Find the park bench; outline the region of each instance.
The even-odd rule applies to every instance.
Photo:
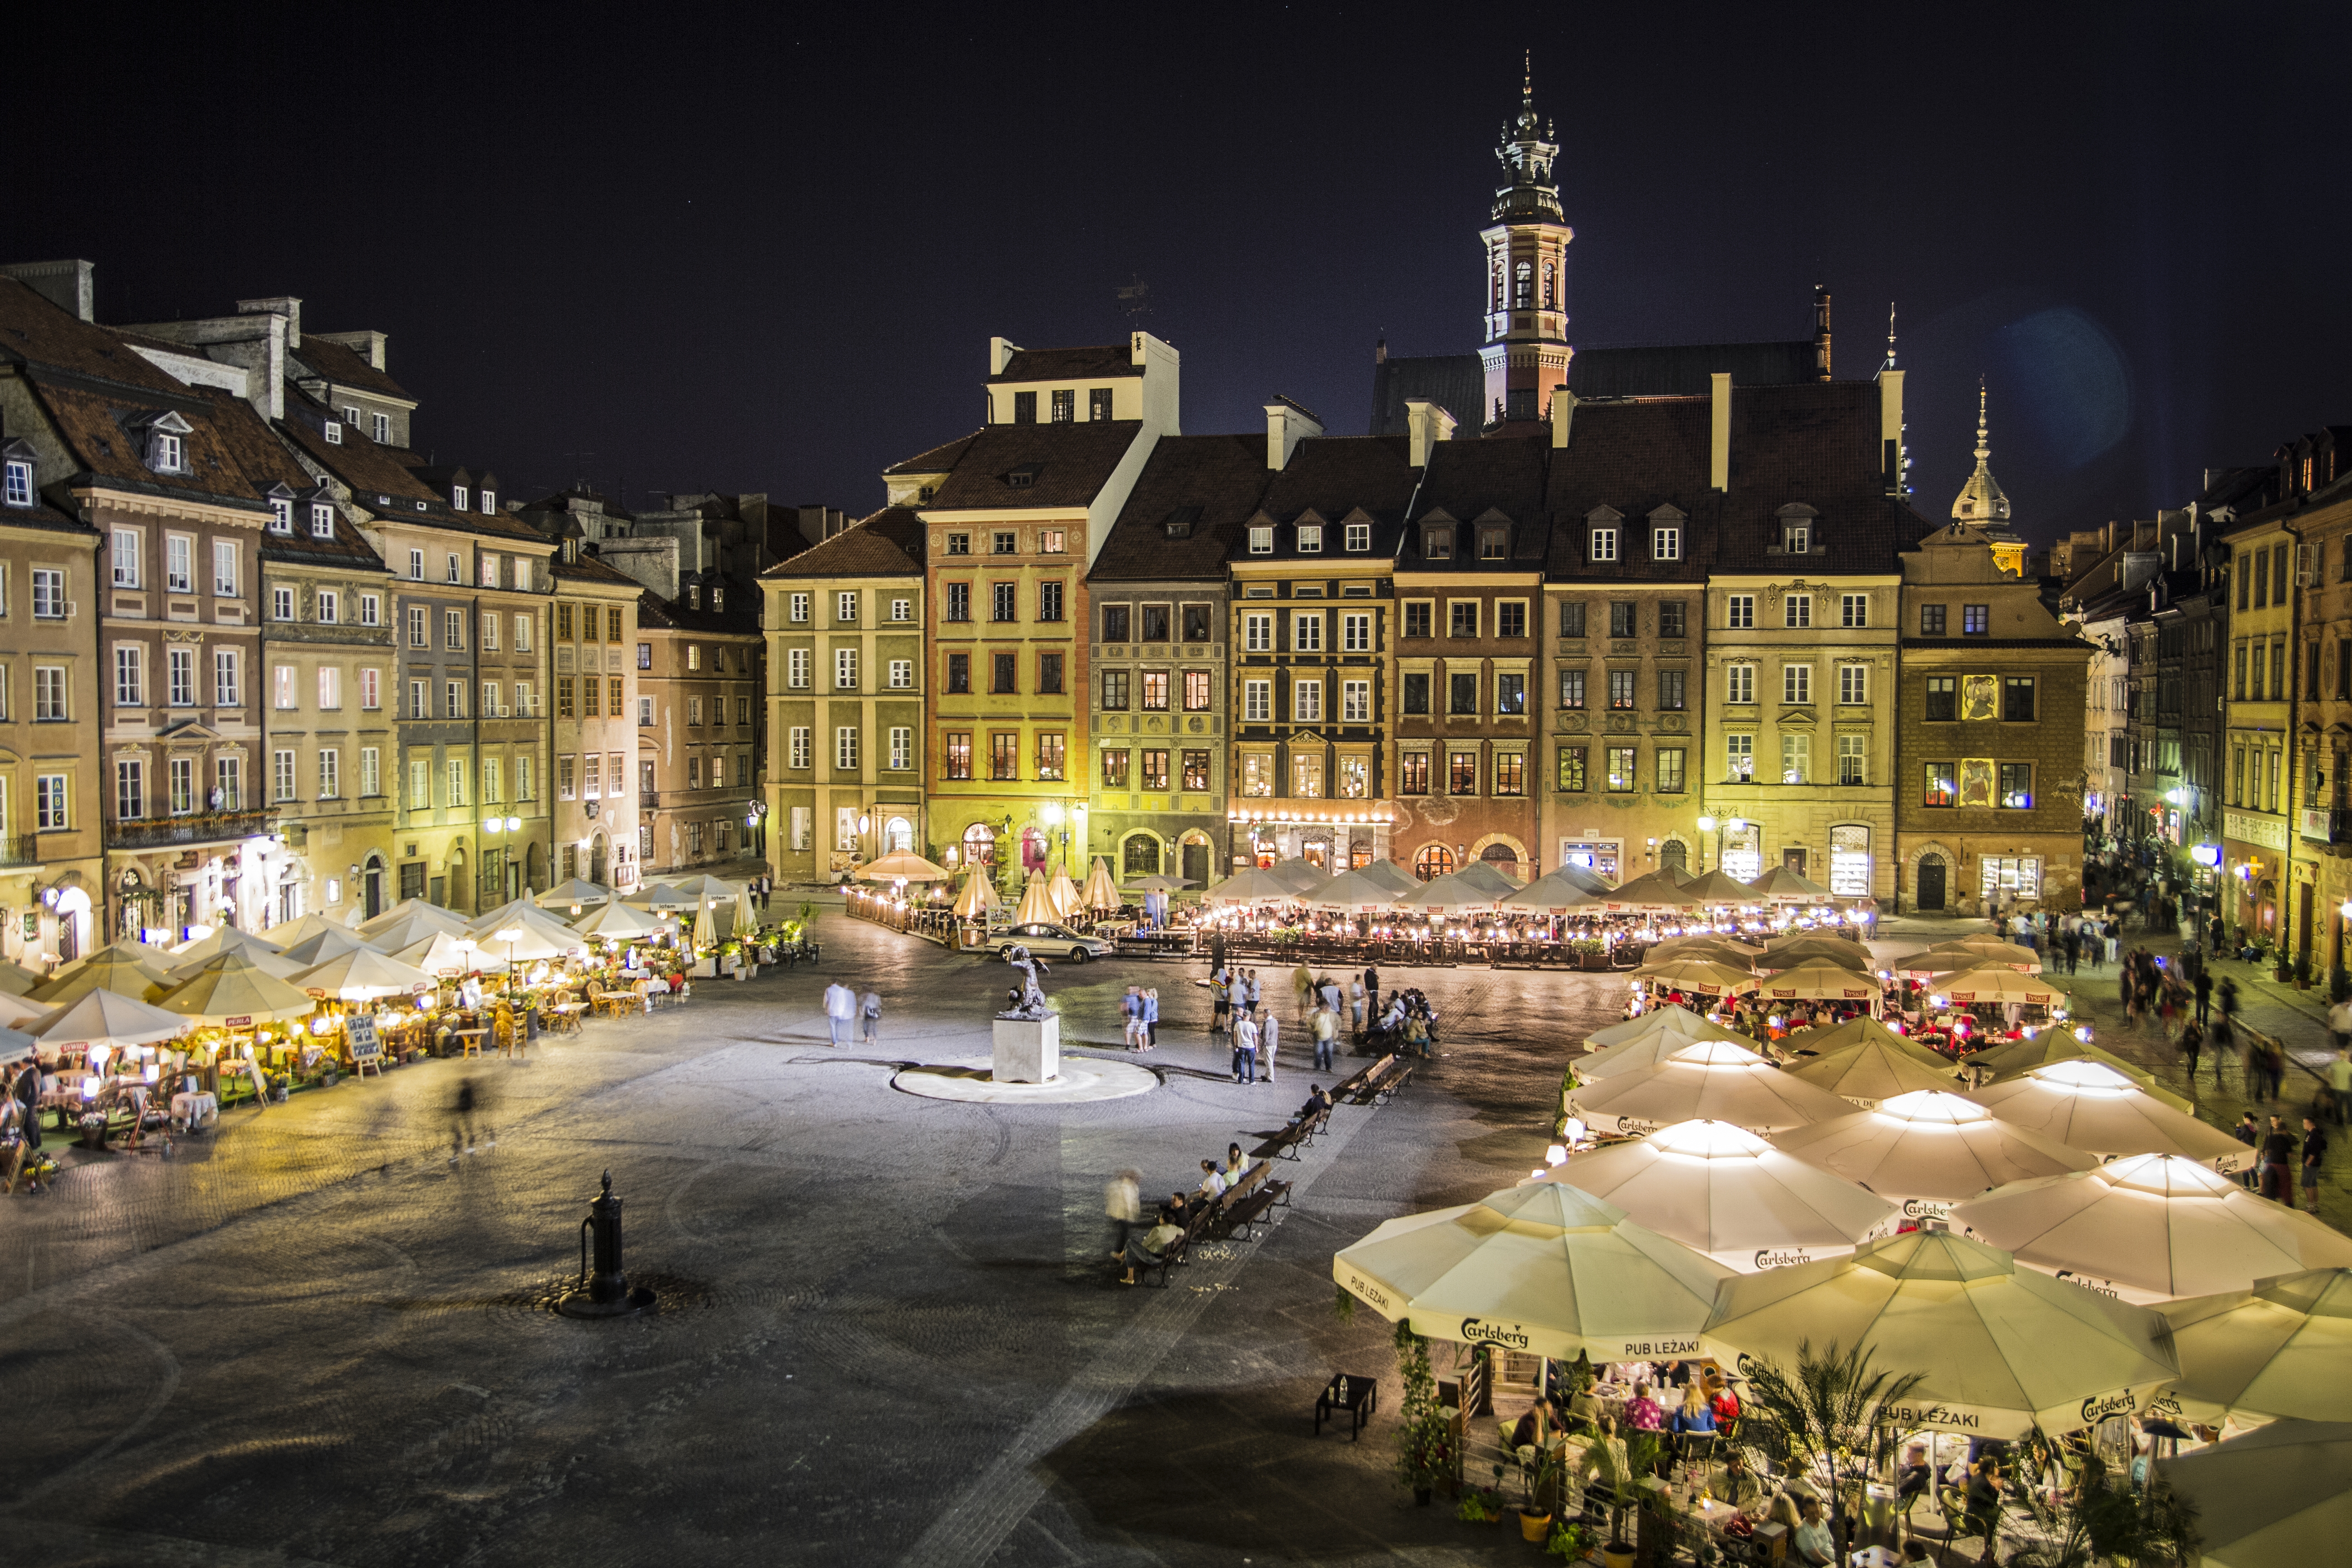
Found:
[[[1344,1099],[1355,1103],[1362,1103],[1368,1086],[1377,1081],[1394,1067],[1398,1058],[1392,1053],[1383,1056],[1334,1087],[1330,1093],[1335,1103]]]
[[[1341,1373],[1334,1375],[1316,1401],[1315,1433],[1318,1436],[1326,1419],[1347,1418],[1351,1427],[1351,1440],[1360,1440],[1361,1432],[1377,1408],[1377,1380]]]
[[[1248,1229],[1263,1219],[1272,1207],[1287,1204],[1293,1184],[1271,1178],[1271,1163],[1262,1159],[1255,1162],[1242,1178],[1223,1195],[1215,1206],[1217,1217],[1223,1225],[1228,1237]]]
[[[1327,1130],[1329,1110],[1328,1106],[1310,1116],[1292,1123],[1281,1131],[1275,1134],[1252,1152],[1253,1158],[1263,1160],[1281,1158],[1296,1161],[1300,1157],[1297,1151],[1310,1143],[1314,1136]]]
[[[1169,1281],[1169,1272],[1172,1266],[1190,1261],[1187,1256],[1191,1236],[1186,1234],[1172,1240],[1166,1250],[1155,1259],[1148,1258],[1134,1264],[1139,1282],[1145,1280],[1150,1270],[1159,1270],[1159,1286],[1165,1289]]]

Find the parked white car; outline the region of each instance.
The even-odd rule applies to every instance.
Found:
[[[1049,960],[1060,958],[1072,963],[1083,963],[1109,954],[1114,949],[1108,941],[1075,932],[1058,924],[1033,923],[991,929],[990,944],[1001,957],[1016,946],[1025,947],[1033,956]]]

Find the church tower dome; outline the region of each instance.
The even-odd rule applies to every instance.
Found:
[[[1545,418],[1553,392],[1566,385],[1573,351],[1567,340],[1566,250],[1575,235],[1563,219],[1556,168],[1559,147],[1534,110],[1530,56],[1523,79],[1520,112],[1505,128],[1496,155],[1507,182],[1497,189],[1490,212],[1492,226],[1481,233],[1487,261],[1485,342],[1481,351],[1486,406],[1480,411],[1480,423]]]
[[[2014,574],[2021,574],[2025,542],[2011,528],[2011,503],[1990,471],[1987,392],[1980,377],[1975,470],[1953,503],[1950,512],[1954,521],[1972,526],[1992,542],[1995,557],[2003,569]]]

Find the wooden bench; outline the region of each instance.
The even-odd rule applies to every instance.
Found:
[[[1150,1270],[1159,1270],[1159,1286],[1163,1289],[1168,1285],[1170,1269],[1172,1266],[1188,1262],[1189,1233],[1171,1242],[1167,1250],[1156,1258],[1132,1262],[1139,1282],[1144,1282]]]
[[[1377,1380],[1341,1373],[1334,1375],[1316,1401],[1315,1433],[1318,1437],[1325,1420],[1345,1416],[1350,1423],[1352,1441],[1360,1439],[1360,1435],[1377,1407]]]
[[[1374,1084],[1395,1066],[1397,1059],[1394,1053],[1384,1055],[1332,1088],[1329,1095],[1335,1103],[1344,1100],[1353,1103],[1364,1103],[1369,1086]]]
[[[1373,1104],[1383,1104],[1408,1085],[1417,1069],[1417,1063],[1400,1063],[1396,1069],[1373,1087]]]
[[[1214,1210],[1228,1237],[1249,1230],[1265,1218],[1272,1207],[1287,1205],[1293,1184],[1271,1178],[1271,1162],[1261,1159],[1252,1164],[1243,1177],[1222,1196]]]
[[[1313,1115],[1292,1123],[1252,1152],[1252,1158],[1263,1160],[1281,1158],[1296,1161],[1299,1158],[1298,1150],[1309,1144],[1314,1137],[1328,1129],[1329,1107],[1326,1106]]]

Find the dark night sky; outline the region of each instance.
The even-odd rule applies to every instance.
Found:
[[[1086,9],[549,10],[534,20],[351,7],[222,11],[74,13],[50,38],[22,30],[5,200],[11,256],[95,259],[102,321],[227,312],[237,296],[299,294],[311,328],[389,331],[393,370],[421,400],[418,445],[499,469],[511,496],[588,477],[628,493],[713,488],[871,510],[884,465],[975,425],[990,334],[1034,346],[1118,340],[1129,324],[1115,289],[1148,280],[1150,329],[1183,352],[1187,430],[1258,429],[1270,395],[1291,394],[1349,435],[1365,428],[1374,339],[1405,354],[1475,348],[1492,151],[1532,47],[1539,110],[1556,121],[1573,246],[1574,340],[1582,346],[1803,336],[1815,279],[1834,288],[1839,370],[1875,366],[1889,300],[1899,302],[1918,507],[1940,517],[1969,469],[1976,377],[1991,379],[1996,468],[2032,538],[2186,500],[2205,465],[2256,461],[2298,431],[2352,417],[2341,79],[2352,12],[2343,6],[1523,6],[1506,11],[1307,7]]]

